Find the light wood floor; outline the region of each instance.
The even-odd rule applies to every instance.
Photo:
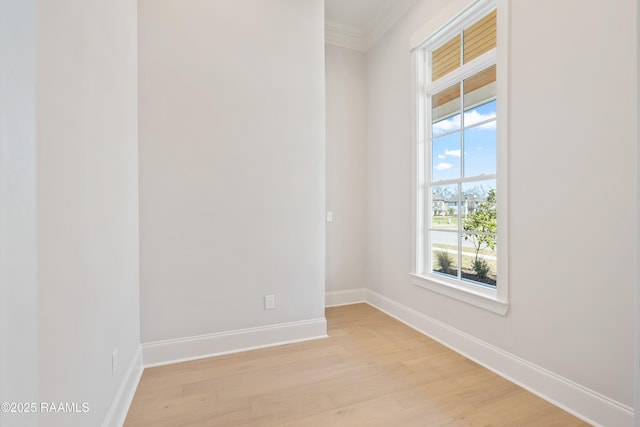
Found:
[[[359,304],[326,309],[329,338],[147,369],[143,375],[125,423],[125,427],[230,426],[398,426],[470,426],[588,426],[576,418],[367,305]]]

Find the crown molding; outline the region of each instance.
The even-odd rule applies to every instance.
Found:
[[[370,48],[400,20],[415,4],[418,0],[400,0],[390,8],[381,10],[367,27],[365,40],[366,42],[366,51]]]
[[[325,22],[325,43],[363,52],[365,52],[371,47],[389,30],[413,7],[417,0],[399,0],[389,7],[381,9],[374,17],[364,30],[331,21]]]
[[[365,36],[364,32],[356,28],[333,22],[325,22],[325,43],[363,52],[367,50],[366,36]]]

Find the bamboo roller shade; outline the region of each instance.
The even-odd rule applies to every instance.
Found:
[[[463,31],[463,35],[464,43],[462,47],[463,51],[464,63],[467,63],[495,47],[496,47],[496,9]],[[461,39],[460,34],[456,36],[432,52],[432,82],[454,70],[460,66],[460,59]]]
[[[442,46],[432,52],[432,81],[434,81],[456,69],[460,66],[460,36],[457,35]]]
[[[496,81],[496,66],[494,65],[464,80],[464,93],[465,95]],[[454,100],[460,97],[460,84],[456,84],[432,96],[432,108],[435,108],[446,103]]]

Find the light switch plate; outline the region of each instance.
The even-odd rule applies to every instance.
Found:
[[[273,295],[266,295],[264,298],[264,305],[266,310],[275,309],[275,296]]]

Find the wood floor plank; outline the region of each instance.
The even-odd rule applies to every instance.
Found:
[[[480,366],[366,304],[329,308],[326,313],[329,338],[145,369],[125,423],[125,427],[284,426],[457,426],[479,427],[494,426],[588,426],[584,422]]]

